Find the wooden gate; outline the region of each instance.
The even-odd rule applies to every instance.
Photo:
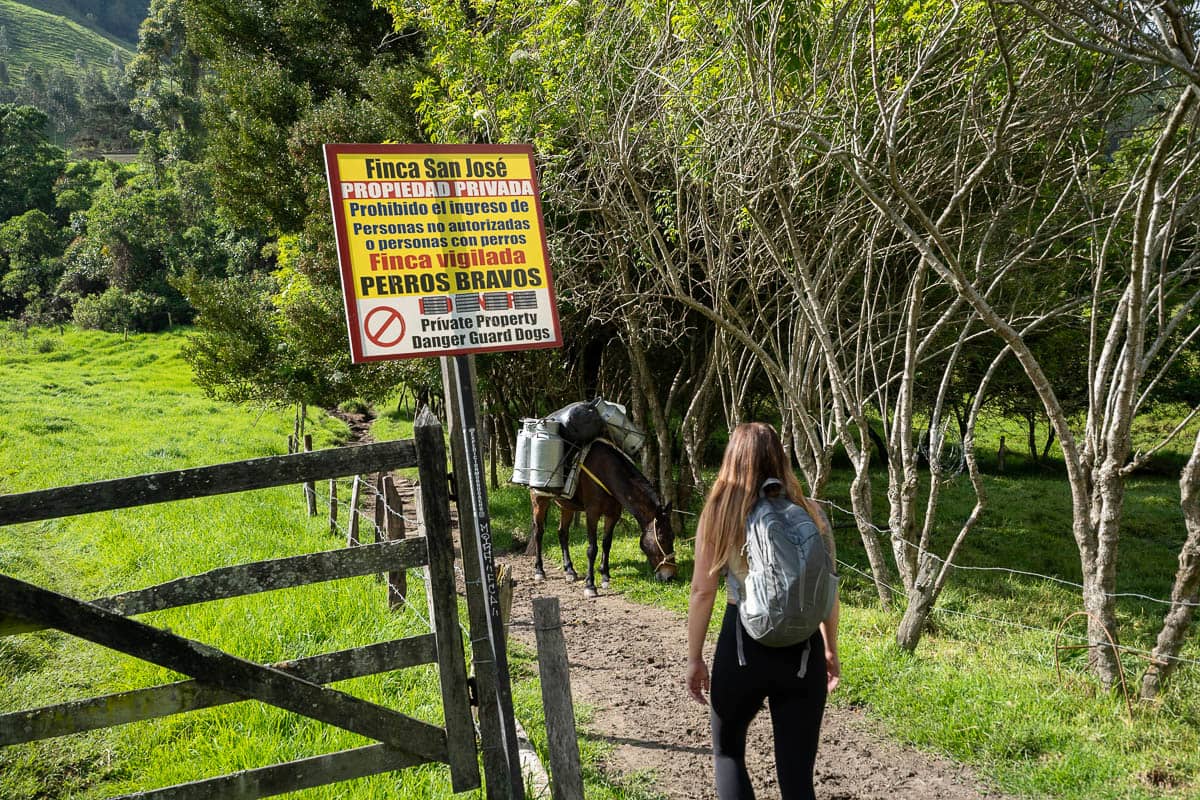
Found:
[[[374,739],[376,744],[132,795],[139,798],[259,798],[432,762],[448,763],[454,792],[480,786],[474,725],[470,709],[455,587],[444,442],[441,425],[426,409],[416,423],[413,439],[252,460],[0,497],[0,525],[4,525],[410,467],[418,467],[425,536],[222,568],[136,591],[85,602],[0,574],[0,637],[51,627],[190,676],[188,681],[0,715],[0,747],[246,700],[258,700]],[[314,583],[418,567],[427,566],[432,633],[271,665],[258,664],[132,619],[137,614]],[[445,724],[442,728],[329,688],[323,684],[434,662],[438,663]]]

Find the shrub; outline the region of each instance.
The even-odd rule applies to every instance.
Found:
[[[164,298],[139,291],[126,293],[116,287],[111,287],[103,293],[80,298],[74,308],[74,321],[81,327],[111,332],[134,331],[152,331],[161,329],[167,322],[167,303]]]
[[[371,405],[360,398],[354,398],[343,402],[338,406],[338,410],[347,414],[353,414],[370,415],[371,411]]]

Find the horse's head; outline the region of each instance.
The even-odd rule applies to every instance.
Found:
[[[657,507],[652,521],[643,529],[640,545],[655,573],[656,580],[665,582],[674,579],[677,569],[674,548],[674,533],[671,522],[671,503]]]

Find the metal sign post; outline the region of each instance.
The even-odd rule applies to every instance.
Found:
[[[476,383],[471,356],[454,356],[441,359],[449,422],[467,600],[472,651],[478,690],[480,726],[484,744],[482,748],[488,798],[518,800],[525,797],[523,779],[520,767],[505,638],[502,623],[487,496],[483,456],[476,411]]]

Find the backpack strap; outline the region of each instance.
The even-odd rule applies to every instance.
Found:
[[[805,641],[799,669],[797,673],[797,678],[804,679],[806,676],[809,658],[811,651],[811,638]]]
[[[737,653],[739,666],[744,667],[748,665],[745,657],[743,641],[743,630],[739,613],[736,624],[736,633]]]

